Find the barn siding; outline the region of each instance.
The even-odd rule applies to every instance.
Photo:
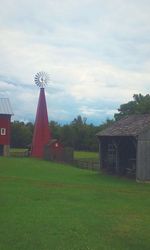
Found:
[[[136,174],[137,180],[144,181],[150,181],[150,140],[147,138],[145,138],[147,140],[144,140],[144,138],[146,136],[142,136],[142,138],[140,138],[138,142],[137,157],[137,172]]]
[[[147,130],[143,131],[144,132],[140,134],[138,138],[140,139],[138,140],[150,141],[150,129],[148,128]]]
[[[102,148],[100,138],[99,141],[99,171],[102,167]]]
[[[106,153],[106,142],[105,144],[103,140],[100,140],[99,143],[99,153],[100,165],[100,169],[106,168],[107,164],[106,158],[107,160]]]

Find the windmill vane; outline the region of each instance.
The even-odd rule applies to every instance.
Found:
[[[40,72],[38,72],[35,76],[34,81],[35,79],[35,84],[41,88],[44,88],[46,86],[49,81],[49,76],[46,72],[42,71]]]

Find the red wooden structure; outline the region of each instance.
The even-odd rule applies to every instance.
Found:
[[[45,93],[44,88],[40,88],[40,92],[38,104],[36,116],[34,131],[31,150],[31,155],[32,157],[43,158],[44,154],[44,147],[50,142],[51,138],[51,134],[48,122],[47,106],[46,104]]]
[[[9,155],[10,141],[10,135],[11,119],[11,115],[13,115],[13,114],[10,103],[8,98],[0,98],[0,156],[7,156]]]
[[[51,141],[47,144],[45,148],[45,152],[43,153],[45,153],[44,158],[48,160],[59,161],[63,161],[63,154],[64,148],[62,144],[56,139],[51,139]]]

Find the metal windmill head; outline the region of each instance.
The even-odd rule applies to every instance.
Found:
[[[46,86],[49,81],[49,76],[46,72],[42,71],[40,72],[38,72],[35,76],[34,81],[35,79],[35,84],[41,88],[44,88]]]

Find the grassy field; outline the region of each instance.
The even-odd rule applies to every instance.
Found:
[[[81,151],[74,151],[74,158],[77,159],[84,159],[82,158],[87,159],[98,159],[99,157],[98,153],[97,152],[93,152]]]
[[[24,152],[28,149],[23,148],[10,148],[10,152]]]
[[[77,159],[84,159],[82,158],[87,159],[98,159],[99,157],[98,152],[94,152],[80,151],[74,151],[74,158]],[[10,151],[11,153],[24,152],[28,149],[20,148],[11,148]]]
[[[150,250],[150,239],[149,235],[150,229],[150,184],[139,184],[134,181],[105,175],[90,171],[83,170],[64,165],[56,164],[45,161],[27,158],[8,158],[0,157],[0,250],[73,250],[135,250]]]

